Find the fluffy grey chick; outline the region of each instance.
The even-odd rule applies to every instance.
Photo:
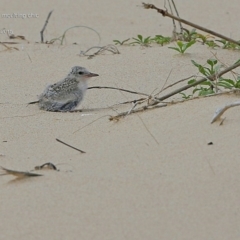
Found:
[[[79,66],[74,66],[71,70],[69,74],[62,80],[52,85],[49,85],[39,97],[39,108],[43,110],[50,111],[61,112],[65,112],[70,111],[76,108],[83,99],[85,93],[87,89],[87,79],[91,77],[99,76],[98,74],[92,73],[88,71],[88,70],[84,68]]]

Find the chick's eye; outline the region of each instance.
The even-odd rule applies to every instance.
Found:
[[[77,72],[80,74],[78,75],[83,75],[85,73],[81,71]]]

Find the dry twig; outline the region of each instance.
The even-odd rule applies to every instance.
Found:
[[[48,23],[48,21],[53,11],[54,10],[50,11],[48,15],[42,30],[40,32],[41,39],[41,43],[45,42],[44,41],[44,37],[43,34]]]
[[[72,146],[56,138],[56,142],[57,141],[69,147],[78,151],[82,153],[86,153],[86,152]]]

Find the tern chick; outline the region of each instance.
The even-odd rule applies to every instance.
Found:
[[[99,76],[98,74],[93,73],[89,72],[86,68],[78,66],[74,66],[71,70],[67,76],[62,80],[52,85],[49,85],[39,97],[39,108],[43,110],[50,111],[61,112],[65,112],[73,110],[79,105],[83,98],[87,89],[87,80],[92,77]]]

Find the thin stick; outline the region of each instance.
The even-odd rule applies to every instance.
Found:
[[[131,113],[135,113],[144,111],[157,108],[166,107],[167,105],[168,104],[164,104],[160,105],[154,105],[154,106],[152,105],[140,107],[136,109],[131,111]],[[126,117],[124,116],[128,115],[129,111],[124,112],[120,113],[119,114],[115,116],[112,116],[108,119],[111,121],[115,120],[119,120],[122,117]]]
[[[159,143],[155,137],[150,131],[147,127],[145,123],[141,117],[137,114],[137,115],[141,121],[143,125],[147,131],[156,143],[159,145]]]
[[[179,14],[176,7],[174,0],[171,0],[172,3],[174,7],[176,13],[179,18]],[[181,31],[180,33],[182,34],[183,30],[183,28],[181,22],[179,22],[180,27]]]
[[[240,42],[234,40],[225,36],[208,29],[200,26],[196,24],[190,22],[184,19],[182,19],[171,14],[166,11],[167,10],[160,9],[156,7],[152,4],[149,4],[143,3],[143,7],[146,9],[154,9],[165,17],[166,16],[171,18],[188,25],[200,30],[201,30],[208,33],[218,37],[220,38],[236,44],[239,45],[240,45]]]
[[[54,10],[50,11],[48,15],[42,30],[40,32],[41,40],[41,44],[42,42],[43,44],[44,40],[43,34],[48,23],[48,21],[53,11]]]
[[[86,153],[86,152],[72,146],[56,138],[56,142],[57,141],[69,147],[78,151],[82,153]]]
[[[31,101],[33,102],[29,102],[28,105],[33,104],[39,103],[39,101]]]
[[[144,93],[132,91],[120,88],[111,87],[107,87],[103,86],[104,87],[100,86],[94,86],[92,87],[88,87],[88,89],[95,89],[93,88],[102,89],[110,89],[122,91],[134,94],[142,95],[146,96],[150,96],[149,95]]]
[[[195,77],[195,75],[192,75],[192,76],[182,79],[174,83],[169,85],[161,90],[162,91],[158,93],[158,94],[167,89],[182,82],[190,79],[191,78]]]
[[[176,35],[176,26],[175,21],[176,20],[172,19],[173,23],[173,31]],[[173,13],[170,2],[169,1],[169,0],[168,1],[168,3],[170,10],[173,16]]]
[[[162,87],[160,91],[156,94],[155,95],[155,96],[161,93],[165,88],[165,86],[173,70],[174,69],[171,69],[165,81],[165,82]]]

